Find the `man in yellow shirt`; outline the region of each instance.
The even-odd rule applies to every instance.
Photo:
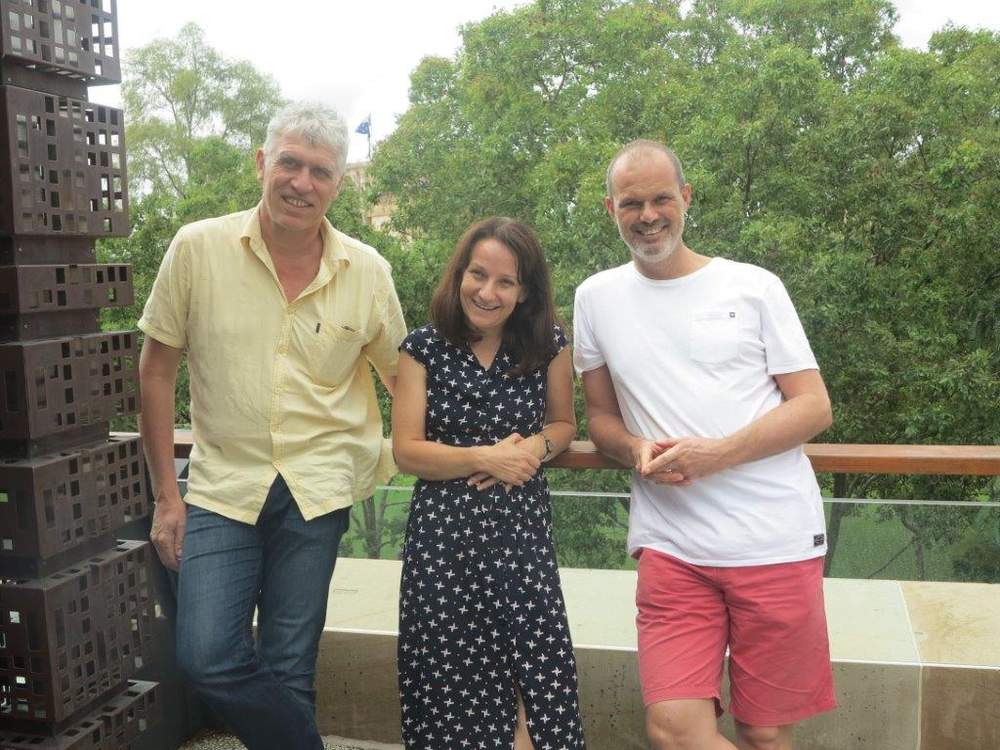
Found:
[[[397,347],[407,333],[387,263],[373,249],[335,230],[324,217],[344,177],[349,133],[338,113],[320,105],[292,104],[274,116],[256,160],[263,198],[252,210],[183,226],[167,250],[139,325],[146,335],[140,362],[143,414],[141,428],[156,501],[151,538],[165,566],[179,571],[177,645],[179,663],[198,691],[250,750],[323,748],[314,717],[313,682],[317,649],[340,538],[348,527],[350,506],[391,474],[369,362],[392,392],[397,364]],[[193,445],[187,495],[181,500],[173,468],[174,387],[183,352],[188,352]],[[254,645],[251,623],[255,606],[258,612],[258,644]]]

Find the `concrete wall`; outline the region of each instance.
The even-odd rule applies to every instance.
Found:
[[[801,724],[796,745],[804,750],[1000,750],[1000,585],[927,583],[828,579],[824,585],[840,709]],[[401,741],[395,666],[397,602],[400,565],[396,562],[341,559],[335,575],[318,670],[318,711],[321,729],[332,734],[390,742]],[[563,569],[561,573],[578,660],[582,703],[589,748],[593,750],[626,750],[646,748],[643,732],[643,710],[635,658],[634,598],[635,576],[633,572]],[[731,722],[724,717],[723,728],[731,737]]]

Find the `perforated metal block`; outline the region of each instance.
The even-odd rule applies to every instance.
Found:
[[[140,437],[113,437],[100,445],[34,459],[0,461],[0,575],[36,575],[46,569],[40,564],[58,556],[67,564],[66,554],[92,540],[114,533],[122,526],[148,514],[150,507]]]
[[[96,262],[95,241],[86,237],[47,236],[24,236],[10,237],[0,234],[0,265],[28,265],[69,263],[84,264],[92,264]]]
[[[86,708],[135,674],[152,655],[154,605],[150,592],[150,562],[153,551],[148,542],[120,542],[112,551],[93,557],[82,564],[41,579],[0,583],[0,720],[57,724]]]
[[[25,341],[42,338],[48,338],[99,332],[100,328],[100,314],[98,310],[73,310],[65,311],[7,315],[0,315],[0,343],[14,341]]]
[[[0,341],[26,340],[99,331],[98,309],[102,307],[118,307],[131,304],[134,300],[129,266],[112,264],[90,265],[29,265],[0,267]]]
[[[8,235],[81,236],[93,237],[126,236],[129,231],[122,110],[89,103],[81,99],[44,93],[13,86],[0,86],[0,165],[0,178],[10,189],[0,191],[0,232]]]
[[[110,264],[72,265],[29,265],[0,267],[0,315],[61,311],[130,305],[133,300],[131,272],[127,265]]]
[[[107,700],[101,707],[67,729],[51,737],[20,733],[0,731],[0,750],[141,750],[143,737],[147,731],[161,723],[162,714],[159,684],[153,682],[129,681],[125,689]]]
[[[22,88],[85,100],[89,100],[89,93],[87,83],[81,80],[39,71],[35,69],[25,67],[15,59],[0,57],[0,81],[3,85],[16,86]]]
[[[82,80],[92,84],[121,82],[121,75],[117,37],[117,6],[115,0],[0,0],[2,38],[0,53],[3,57],[40,71]]]
[[[12,452],[16,447],[10,441],[25,441],[101,423],[115,416],[134,414],[140,409],[137,370],[137,341],[135,332],[123,331],[27,342],[0,344],[0,366],[2,397],[0,401],[0,448]]]
[[[91,265],[60,264],[56,265],[28,265],[0,267],[0,342],[25,340],[99,332],[99,308],[126,306],[134,301],[130,268],[125,265],[109,264]]]

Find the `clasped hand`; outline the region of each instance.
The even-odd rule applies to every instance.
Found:
[[[684,437],[682,438],[666,438],[658,440],[642,440],[635,452],[635,468],[644,478],[659,484],[667,484],[677,486],[688,486],[696,479],[707,476],[727,468],[725,458],[726,452],[724,442],[719,439],[696,437]]]
[[[508,490],[513,486],[521,486],[534,476],[541,465],[541,460],[530,452],[525,438],[517,433],[513,433],[496,444],[482,450],[481,470],[468,477],[467,484],[481,490],[489,489],[499,482],[503,482]]]

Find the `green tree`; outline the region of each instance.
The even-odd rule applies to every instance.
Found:
[[[134,194],[166,191],[179,199],[186,197],[192,183],[199,180],[198,170],[232,160],[232,154],[215,153],[208,155],[201,149],[204,139],[214,139],[217,150],[222,143],[240,153],[249,153],[263,142],[267,121],[283,102],[277,84],[247,61],[229,61],[206,43],[203,31],[194,23],[182,27],[175,38],[159,39],[128,53],[125,59],[122,94],[126,116],[126,141],[129,158],[130,185]]]
[[[410,107],[374,158],[375,191],[392,192],[400,206],[393,225],[407,239],[412,273],[439,268],[441,255],[472,220],[503,212],[532,222],[540,234],[554,272],[558,306],[568,323],[574,288],[584,277],[628,259],[602,206],[605,164],[621,143],[643,136],[665,140],[680,152],[695,193],[686,237],[701,252],[756,263],[779,273],[795,298],[833,396],[837,421],[823,439],[843,442],[994,443],[1000,436],[1000,281],[998,195],[1000,39],[994,32],[947,28],[935,35],[927,52],[900,49],[891,33],[896,14],[887,0],[809,0],[792,4],[769,0],[698,0],[683,14],[677,3],[652,0],[541,0],[462,28],[463,45],[453,59],[427,58],[411,77]],[[967,499],[990,494],[990,484],[975,478],[843,476],[833,489],[845,496]],[[968,515],[901,506],[881,514],[909,532],[908,558],[922,577],[926,551],[956,545],[972,533]],[[597,526],[614,527],[616,516],[581,513],[572,521],[580,548],[595,547]],[[580,489],[621,487],[621,476],[582,476],[552,477]],[[831,521],[831,565],[836,561],[837,533],[845,513],[838,507]],[[407,320],[422,323],[416,298]]]

